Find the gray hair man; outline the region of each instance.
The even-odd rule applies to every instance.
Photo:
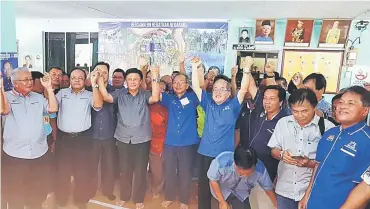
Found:
[[[3,190],[3,197],[8,204],[8,208],[21,208],[25,207],[33,209],[40,209],[48,191],[48,186],[47,178],[49,167],[49,160],[47,139],[44,133],[44,122],[43,118],[44,112],[53,113],[57,112],[58,106],[55,95],[53,91],[50,77],[47,73],[41,80],[41,84],[45,88],[49,95],[48,99],[37,93],[32,92],[33,80],[30,71],[26,68],[18,68],[11,74],[11,80],[14,87],[12,90],[5,93],[1,78],[0,81],[0,95],[2,103],[1,114],[5,118],[4,129],[4,141],[3,148],[4,154],[2,158],[2,169],[7,170],[3,174],[2,182]]]

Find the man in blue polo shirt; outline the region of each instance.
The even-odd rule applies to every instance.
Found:
[[[337,118],[342,125],[331,129],[324,134],[318,146],[316,157],[316,162],[310,184],[306,192],[304,197],[299,204],[299,208],[304,209],[338,209],[343,205],[350,193],[361,181],[361,177],[370,166],[370,136],[369,138],[370,128],[363,122],[369,112],[370,102],[370,93],[362,87],[354,86],[345,90],[342,96],[339,104],[337,108]]]
[[[205,122],[203,136],[198,151],[200,155],[199,181],[198,190],[198,209],[211,209],[211,196],[209,186],[209,180],[207,176],[207,172],[212,160],[222,152],[227,151],[234,151],[235,147],[234,138],[235,122],[240,112],[241,104],[248,89],[250,74],[250,68],[253,63],[253,59],[251,57],[243,58],[242,66],[243,70],[243,76],[240,90],[235,98],[230,99],[231,89],[230,79],[223,75],[219,75],[214,79],[214,83],[212,91],[212,97],[200,88],[198,75],[197,71],[198,67],[201,63],[199,58],[192,59],[192,72],[193,89],[200,101],[200,103],[205,112]],[[198,73],[202,74],[203,72]]]
[[[189,200],[192,174],[192,168],[195,151],[195,145],[198,144],[199,140],[197,133],[196,118],[196,108],[199,103],[198,99],[194,92],[190,91],[187,91],[189,87],[189,80],[187,75],[179,74],[174,77],[172,86],[174,93],[170,94],[162,93],[161,98],[161,104],[167,108],[169,117],[164,149],[163,156],[164,154],[165,180],[165,200],[162,204],[163,207],[168,207],[172,202],[176,200],[176,193],[179,191],[181,209],[187,209]]]
[[[253,148],[247,148],[239,147],[233,152],[223,152],[213,160],[207,174],[210,181],[211,192],[214,198],[218,201],[219,209],[228,208],[231,204],[233,209],[250,209],[249,200],[249,196],[251,191],[255,186],[260,185],[269,197],[275,206],[277,205],[276,196],[273,190],[273,186],[268,173],[262,162],[257,159],[257,154]],[[216,206],[211,208],[217,208]]]

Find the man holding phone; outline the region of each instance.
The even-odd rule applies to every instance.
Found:
[[[318,102],[314,92],[308,89],[297,89],[289,98],[289,104],[292,111],[292,115],[280,119],[276,125],[275,130],[268,144],[272,149],[271,153],[274,158],[280,160],[278,168],[277,182],[275,191],[277,195],[278,209],[297,209],[299,201],[302,199],[308,186],[312,173],[313,168],[315,164],[316,151],[321,135],[319,122],[321,118],[314,113]],[[325,131],[335,126],[331,122],[324,119]]]

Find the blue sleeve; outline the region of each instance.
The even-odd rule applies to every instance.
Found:
[[[272,183],[269,175],[266,168],[263,165],[263,172],[259,174],[258,180],[257,180],[262,189],[266,191],[267,190],[273,190],[273,185]]]
[[[55,118],[57,117],[56,113],[51,113],[50,115],[49,113],[49,118],[52,118],[50,119]]]
[[[206,91],[202,90],[202,94],[200,104],[201,106],[205,112],[207,111],[207,107],[212,98],[210,98]]]
[[[232,107],[232,108],[234,115],[235,119],[237,119],[239,115],[242,105],[243,104],[240,104],[237,96],[233,98],[232,99],[232,103],[231,101]]]
[[[194,91],[193,90],[190,94],[191,100],[194,101],[194,107],[196,107],[200,104],[199,100]]]
[[[220,167],[217,159],[214,159],[211,164],[207,173],[208,178],[210,179],[208,180],[214,181],[218,181],[220,180],[222,176],[219,170],[219,166]]]
[[[172,101],[171,95],[170,95],[166,93],[162,93],[162,99],[160,103],[161,105],[168,108],[170,104]]]

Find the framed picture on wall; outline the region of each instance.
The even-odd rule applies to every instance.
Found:
[[[250,27],[240,27],[239,30],[239,39],[238,43],[241,44],[251,44],[252,38],[252,28]]]
[[[319,43],[318,47],[335,48],[344,48],[349,32],[351,24],[351,20],[344,20],[330,19],[332,20],[326,19],[328,20],[323,20],[322,27],[319,39]]]
[[[287,24],[285,36],[285,46],[302,47],[309,47],[310,45],[311,37],[313,28],[314,20],[308,20],[292,19],[287,21]]]
[[[265,20],[256,20],[256,24],[255,29],[256,33],[255,36],[255,44],[258,45],[272,45],[274,44],[275,34],[275,29],[276,23],[275,25],[275,20],[263,19]]]

